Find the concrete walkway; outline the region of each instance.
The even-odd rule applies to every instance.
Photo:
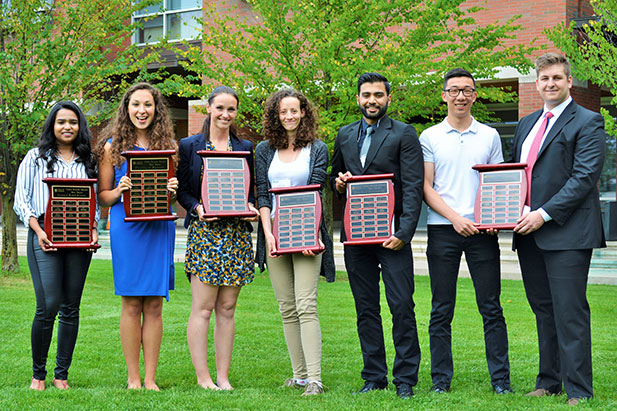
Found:
[[[610,241],[607,248],[594,250],[591,265],[588,282],[592,284],[606,284],[617,285],[617,241]],[[504,232],[499,235],[501,254],[501,270],[502,278],[520,280],[521,276],[516,253],[511,250],[511,233]],[[415,275],[428,275],[428,270],[425,252],[426,252],[427,238],[425,230],[418,230],[412,241],[412,247],[414,259]],[[182,226],[181,222],[176,221],[176,238],[174,258],[175,262],[183,262],[186,245],[187,230]],[[93,257],[99,259],[111,259],[111,255],[109,243],[109,231],[102,230],[99,242],[102,246]],[[338,235],[339,230],[335,229],[334,241],[335,247],[334,251],[337,270],[344,271],[343,248]],[[20,223],[17,232],[18,252],[20,256],[26,256],[26,247],[27,229]],[[463,257],[460,272],[460,277],[470,277]],[[254,243],[256,238],[253,234]]]

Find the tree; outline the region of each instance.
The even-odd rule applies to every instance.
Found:
[[[573,64],[572,70],[578,79],[590,81],[597,85],[607,87],[614,97],[610,104],[617,106],[617,0],[590,0],[595,15],[582,25],[582,30],[575,30],[576,22],[572,22],[568,25],[563,24],[547,31],[548,38],[567,55]],[[605,121],[608,138],[607,143],[608,149],[603,172],[603,178],[615,176],[616,160],[616,152],[615,136],[617,136],[617,125],[607,109],[601,108]]]
[[[247,0],[256,16],[254,20],[240,17],[247,14],[228,9],[221,14],[214,3],[206,2],[204,13],[203,49],[189,46],[184,54],[184,67],[196,76],[171,76],[167,81],[168,91],[188,97],[206,97],[216,82],[234,87],[241,97],[240,121],[259,132],[264,99],[269,94],[284,85],[292,86],[306,94],[320,109],[320,135],[331,148],[339,127],[358,117],[355,95],[357,78],[362,72],[377,71],[386,75],[395,87],[390,113],[393,117],[418,124],[433,122],[445,114],[439,91],[445,71],[455,67],[464,67],[480,78],[492,78],[498,67],[510,66],[527,73],[531,64],[526,56],[533,50],[526,45],[504,46],[504,40],[512,38],[520,28],[514,24],[514,19],[481,27],[472,19],[478,8],[461,9],[462,0],[392,0],[386,1],[354,0]],[[491,101],[511,101],[516,97],[504,90],[483,87],[480,96]],[[487,113],[479,103],[475,114],[478,119],[487,119]]]
[[[84,111],[94,109],[117,87],[122,85],[121,76],[145,66],[149,59],[138,59],[140,51],[130,45],[130,36],[136,27],[130,23],[132,13],[156,2],[149,0],[133,3],[128,0],[0,0],[0,195],[2,203],[2,271],[12,273],[18,272],[16,231],[16,218],[13,207],[17,168],[26,151],[32,147],[38,139],[42,123],[54,102],[64,99],[71,99],[80,103]],[[91,120],[97,122],[107,111],[103,110]],[[153,54],[150,59],[157,57]]]

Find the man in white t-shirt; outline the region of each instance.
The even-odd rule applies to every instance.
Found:
[[[424,131],[420,138],[423,151],[425,172],[424,189],[424,199],[428,206],[428,241],[427,254],[432,295],[432,307],[429,328],[431,359],[432,391],[438,393],[449,392],[453,373],[451,328],[456,298],[456,286],[462,253],[464,252],[476,293],[476,302],[483,319],[486,357],[493,390],[499,394],[511,393],[507,331],[500,301],[500,255],[497,235],[482,233],[478,230],[474,221],[474,203],[479,180],[478,172],[471,168],[476,164],[491,164],[503,162],[500,137],[495,129],[477,122],[469,113],[477,97],[474,77],[464,69],[456,68],[445,74],[442,98],[448,108],[448,115],[444,121]]]

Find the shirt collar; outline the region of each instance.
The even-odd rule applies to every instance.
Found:
[[[566,100],[557,106],[550,110],[549,111],[545,104],[543,109],[543,113],[542,117],[544,117],[544,114],[550,111],[553,115],[555,118],[560,116],[568,105],[569,105],[572,100],[572,96],[569,96]]]
[[[446,133],[455,132],[461,134],[469,133],[476,134],[477,134],[479,125],[477,121],[472,116],[472,121],[470,125],[467,129],[462,132],[460,132],[451,126],[449,122],[448,122],[446,117],[441,123],[444,128]]]
[[[370,126],[363,117],[361,121],[361,126],[360,131],[363,133],[365,133],[367,128]],[[377,123],[372,125],[373,131],[373,133],[379,128],[381,121],[383,118],[382,116],[377,122]]]

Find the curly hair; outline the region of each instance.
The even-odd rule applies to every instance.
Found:
[[[211,92],[207,100],[208,104],[212,105],[215,98],[219,95],[224,94],[228,94],[235,98],[237,106],[239,106],[239,98],[236,92],[232,88],[225,86],[218,86]],[[202,129],[201,133],[206,141],[210,141],[210,136],[211,116],[209,113],[204,120]],[[238,130],[233,122],[230,127],[230,133],[238,138]]]
[[[66,109],[75,113],[78,119],[79,130],[73,144],[73,149],[76,155],[76,162],[84,164],[87,176],[90,178],[96,178],[96,165],[92,153],[91,145],[92,135],[88,125],[87,120],[81,109],[74,103],[70,101],[60,101],[52,107],[48,116],[44,123],[39,141],[37,146],[39,150],[38,158],[47,161],[47,172],[51,174],[58,159],[55,154],[58,148],[56,137],[54,131],[55,122],[58,112],[62,109]]]
[[[300,104],[300,109],[304,110],[305,114],[299,124],[294,143],[294,149],[298,149],[306,146],[314,141],[317,137],[317,115],[313,105],[302,93],[292,89],[282,89],[270,95],[265,104],[262,123],[264,136],[270,143],[272,147],[279,149],[286,149],[289,144],[287,134],[279,118],[280,101],[287,97],[293,97],[299,100]]]
[[[155,108],[153,121],[148,128],[149,150],[177,150],[177,144],[175,140],[172,122],[163,95],[159,90],[148,83],[142,82],[131,86],[123,96],[119,104],[115,117],[105,128],[95,150],[95,155],[98,161],[102,160],[106,141],[111,138],[111,162],[117,168],[126,160],[120,155],[124,151],[133,150],[137,140],[137,135],[135,127],[129,118],[128,109],[128,104],[133,93],[138,90],[147,90],[152,94]]]

